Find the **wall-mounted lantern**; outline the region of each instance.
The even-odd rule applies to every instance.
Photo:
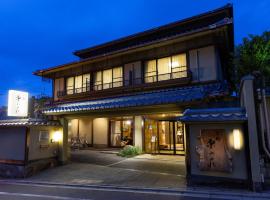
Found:
[[[242,147],[243,142],[242,139],[242,135],[239,129],[233,129],[233,146],[235,150],[240,150]]]
[[[60,142],[62,139],[62,132],[60,131],[55,131],[52,136],[51,143]]]

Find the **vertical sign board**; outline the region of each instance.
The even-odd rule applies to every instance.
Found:
[[[8,116],[19,117],[27,117],[28,115],[28,96],[29,96],[27,92],[18,91],[14,90],[9,90],[8,99]]]

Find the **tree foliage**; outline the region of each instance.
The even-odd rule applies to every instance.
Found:
[[[265,32],[261,35],[250,35],[247,37],[243,39],[242,43],[236,46],[235,51],[235,57],[234,62],[235,68],[236,80],[239,84],[240,79],[245,75],[249,74],[255,71],[259,71],[264,75],[266,79],[270,80],[270,32],[268,31],[269,32]]]

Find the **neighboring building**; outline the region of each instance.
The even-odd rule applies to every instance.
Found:
[[[44,114],[56,116],[60,119],[65,119],[64,126],[68,129],[70,143],[79,140],[96,147],[119,147],[124,144],[132,144],[140,147],[146,152],[156,151],[160,153],[171,154],[185,154],[185,146],[184,130],[182,122],[176,120],[183,112],[187,108],[216,106],[217,99],[220,103],[229,93],[228,77],[229,59],[234,47],[233,18],[233,12],[231,4],[219,9],[193,17],[106,43],[74,52],[81,60],[34,72],[34,74],[53,80],[53,105],[44,110]],[[154,141],[156,145],[152,145]]]
[[[52,121],[37,119],[26,118],[24,119],[14,119],[0,120],[0,177],[26,177],[35,174],[41,170],[58,164],[58,160],[60,160],[58,143],[56,136],[60,135],[62,131],[62,128],[58,121]]]

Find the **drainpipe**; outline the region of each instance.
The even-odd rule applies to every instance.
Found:
[[[260,118],[261,132],[262,146],[264,151],[269,159],[270,159],[270,153],[266,145],[265,133],[265,129],[266,130],[268,129],[266,128],[265,127],[266,122],[265,124],[264,110],[264,106],[262,105],[260,105],[259,108]],[[268,132],[266,131],[266,132],[268,136]]]
[[[256,73],[255,75],[260,82],[261,83],[260,86],[257,90],[258,98],[260,100],[259,105],[259,110],[261,131],[262,146],[264,151],[269,159],[270,159],[269,142],[270,129],[268,116],[266,102],[265,93],[264,80],[263,76],[259,73],[259,74]],[[267,140],[267,144],[266,146],[266,141],[265,134],[266,132]]]
[[[267,138],[268,149],[270,149],[270,139],[269,141],[270,133],[270,129],[269,118],[267,106],[265,91],[265,88],[263,88],[262,91],[262,100],[263,106],[264,116],[266,128]]]

